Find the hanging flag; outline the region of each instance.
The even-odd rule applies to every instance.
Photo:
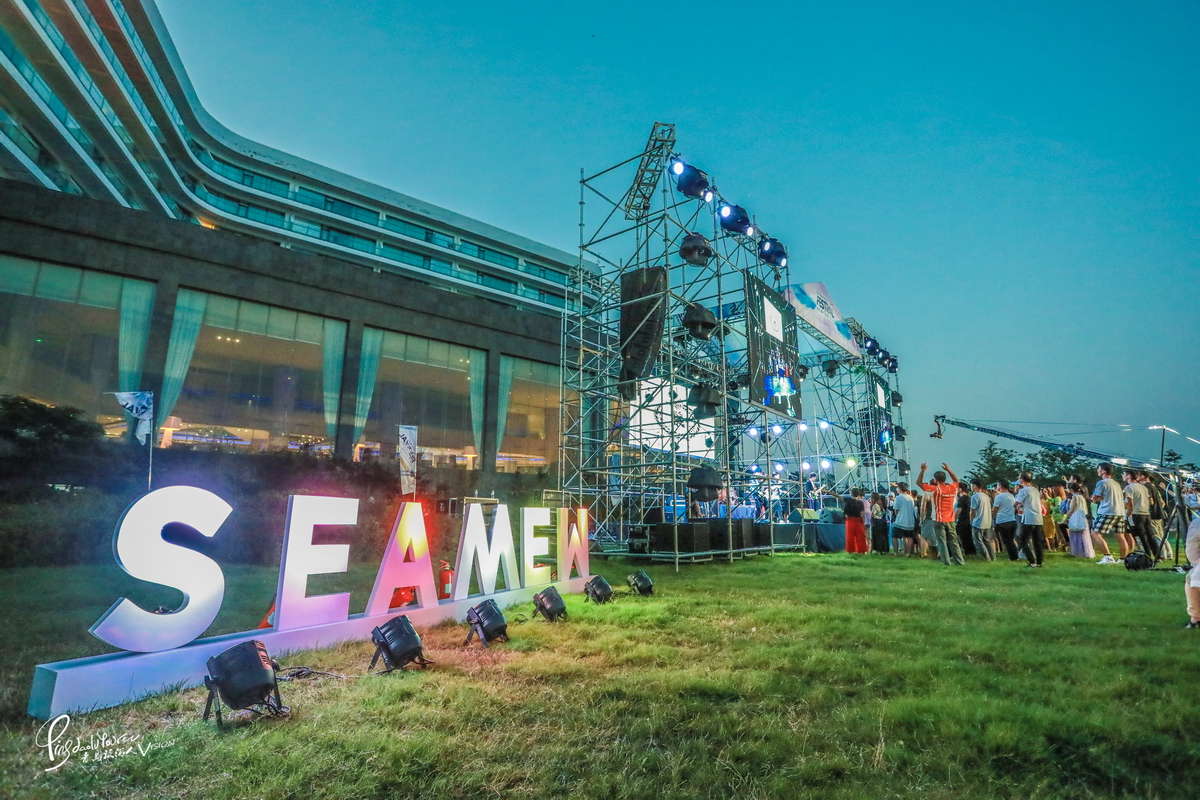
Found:
[[[403,472],[401,476],[401,491],[402,495],[415,493],[415,472],[417,467],[418,453],[417,445],[418,437],[418,427],[398,425],[398,442],[396,450],[396,456],[400,467]]]
[[[117,400],[127,413],[139,421],[135,434],[140,444],[145,444],[148,435],[150,434],[154,415],[154,407],[153,392],[145,391],[138,392],[119,392],[113,393]]]

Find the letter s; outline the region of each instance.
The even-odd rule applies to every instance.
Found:
[[[218,496],[206,490],[184,486],[173,486],[149,492],[128,508],[118,524],[114,537],[114,552],[118,565],[132,577],[177,589],[185,595],[182,605],[170,614],[156,614],[146,611],[127,598],[121,598],[88,630],[96,637],[114,646],[131,651],[154,652],[178,647],[198,637],[214,620],[222,604],[225,583],[221,567],[209,557],[163,539],[162,530],[167,523],[178,522],[188,525],[208,537],[212,537],[231,512],[232,507]]]

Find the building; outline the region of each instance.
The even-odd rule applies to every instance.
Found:
[[[562,315],[577,307],[568,290],[578,257],[245,139],[217,124],[200,106],[152,0],[0,0],[0,392],[83,409],[116,436],[128,435],[126,422],[109,391],[154,390],[159,446],[215,447],[252,452],[273,448],[393,459],[405,428],[428,468],[553,474],[558,446],[559,346]]]

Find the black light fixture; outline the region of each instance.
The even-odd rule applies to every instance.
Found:
[[[709,202],[714,198],[710,186],[710,182],[706,173],[680,160],[675,160],[671,165],[671,171],[675,178],[677,188],[684,196]]]
[[[779,267],[787,267],[787,252],[785,246],[778,240],[770,237],[764,239],[759,243],[758,252],[759,258],[769,264]]]
[[[880,347],[877,341],[873,338],[869,338],[864,342],[866,351],[869,356],[874,356],[880,351]]]
[[[603,604],[611,600],[613,593],[612,587],[603,576],[596,575],[584,585],[584,590],[585,598],[597,604]]]
[[[688,394],[687,403],[695,409],[693,413],[695,419],[707,419],[715,417],[722,399],[721,394],[715,387],[704,383],[699,383],[691,387]]]
[[[888,373],[894,374],[898,372],[898,360],[896,356],[891,356],[886,363],[886,369]]]
[[[700,267],[705,267],[714,255],[714,251],[709,241],[700,233],[688,233],[682,238],[679,249],[679,255],[686,263]]]
[[[906,441],[906,431],[904,427],[900,426],[896,426],[893,430],[894,437],[896,441]]]
[[[760,443],[765,444],[773,438],[772,432],[766,428],[760,428],[757,426],[752,426],[746,429],[746,433],[753,438],[757,439]]]
[[[723,204],[718,213],[719,224],[724,230],[748,236],[753,236],[755,231],[748,214],[744,208],[733,204]]]
[[[686,484],[693,493],[694,499],[700,502],[708,502],[718,499],[722,486],[720,474],[713,467],[694,467]]]
[[[880,350],[876,358],[878,362],[881,366],[886,366],[887,362],[890,357],[889,351],[885,350]]]
[[[806,365],[797,365],[794,372],[797,382],[802,382],[807,378],[810,368]]]
[[[489,599],[468,610],[466,621],[470,627],[464,645],[469,644],[473,636],[478,636],[482,644],[487,648],[491,641],[508,641],[506,619],[494,600]]]
[[[910,474],[910,466],[908,462],[902,459],[897,461],[897,469],[900,476],[905,476]]]
[[[824,362],[823,367],[824,372],[827,378],[832,378],[837,372],[839,366],[839,362],[835,360],[831,360]]]
[[[891,394],[891,405],[895,406],[899,406],[902,404],[903,400],[901,393],[893,391]]]
[[[627,576],[627,582],[633,592],[639,595],[649,595],[653,593],[653,581],[644,570],[640,570],[635,573]]]
[[[384,674],[400,669],[412,662],[423,668],[433,662],[424,658],[421,639],[407,616],[400,615],[388,620],[385,624],[372,629],[372,641],[377,646],[368,670],[373,670],[381,657],[385,667]]]
[[[554,622],[561,618],[565,620],[568,617],[564,600],[554,586],[550,586],[533,597],[535,615],[539,613],[549,622]]]
[[[682,322],[683,327],[688,331],[689,336],[704,341],[710,340],[719,323],[713,311],[698,303],[690,304],[684,315]]]
[[[274,715],[286,714],[291,710],[282,705],[276,675],[279,665],[269,655],[263,643],[258,640],[249,640],[240,643],[207,660],[208,675],[203,680],[209,694],[202,719],[206,722],[214,705],[218,726],[223,725],[221,706],[222,702],[231,709],[247,709],[257,714],[265,712]]]

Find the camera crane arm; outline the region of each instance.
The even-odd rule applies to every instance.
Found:
[[[1088,449],[1078,444],[1069,444],[1045,438],[981,425],[937,414],[934,419],[937,429],[935,433],[930,434],[931,438],[943,438],[943,425],[950,425],[990,435],[1060,451],[1078,457],[1121,464],[1129,462],[1126,457]]]

